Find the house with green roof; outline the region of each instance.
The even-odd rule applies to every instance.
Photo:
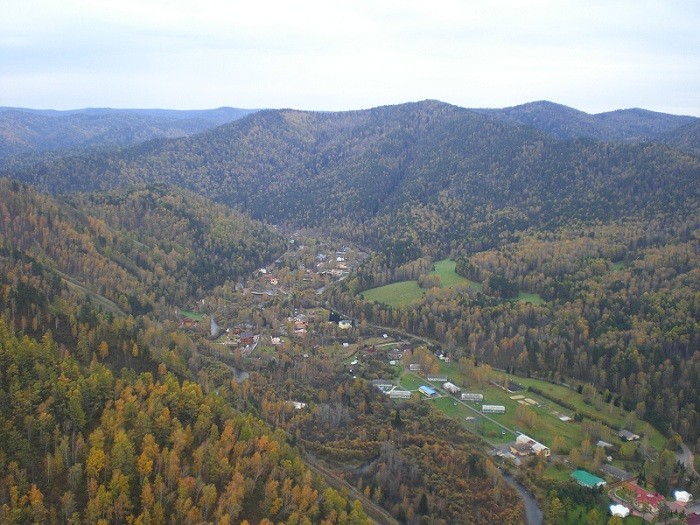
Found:
[[[595,488],[605,486],[606,484],[605,480],[594,475],[586,471],[578,469],[569,476],[574,479],[577,483],[581,485],[592,489]]]

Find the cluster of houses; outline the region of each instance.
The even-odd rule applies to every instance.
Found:
[[[623,490],[632,496],[623,500],[619,497],[622,491],[616,490],[615,495],[620,501],[610,506],[610,511],[613,516],[625,517],[630,514],[631,510],[644,514],[649,513],[654,514],[658,513],[662,505],[667,504],[671,510],[678,512],[683,512],[686,506],[693,498],[691,494],[683,490],[678,490],[674,491],[674,502],[668,502],[664,496],[657,492],[652,492],[639,486],[634,482],[627,482],[622,485]],[[687,523],[691,523],[692,513],[687,516],[688,520]],[[596,477],[590,474],[585,473],[589,476]]]
[[[225,333],[222,339],[218,343],[228,346],[248,347],[255,343],[256,337],[251,328],[234,327],[226,329]]]
[[[405,390],[395,386],[391,380],[385,380],[379,379],[372,381],[372,385],[379,389],[392,399],[410,399],[412,395],[411,391]]]
[[[668,502],[662,494],[650,491],[641,487],[634,481],[626,481],[615,490],[615,496],[616,502],[610,505],[610,511],[611,515],[625,518],[633,511],[642,514],[650,513],[654,514],[658,513],[662,505],[666,504],[674,511],[682,512],[687,504],[692,500],[692,494],[682,490],[674,491],[674,502]],[[603,487],[607,484],[605,480],[580,468],[571,473],[570,478],[585,487],[592,489]]]

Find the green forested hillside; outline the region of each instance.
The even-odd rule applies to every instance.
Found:
[[[388,419],[394,403],[364,381],[354,382],[341,365],[318,354],[304,360],[302,377],[296,349],[265,363],[242,386],[235,383],[232,369],[199,333],[180,331],[168,318],[174,304],[159,308],[164,298],[187,301],[212,291],[199,288],[244,270],[217,261],[217,254],[236,247],[247,265],[271,253],[280,240],[269,229],[181,190],[152,189],[73,196],[69,205],[11,181],[0,181],[3,231],[0,260],[0,521],[11,523],[263,523],[369,523],[363,505],[369,503],[416,525],[424,516],[456,523],[477,523],[481,515],[503,523],[521,523],[522,509],[513,490],[503,482],[493,463],[477,450],[477,441],[455,427],[438,434],[407,433],[407,442],[379,450],[387,432],[403,433]],[[314,455],[335,460],[362,455],[373,462],[372,469],[353,474],[352,485],[365,486],[365,504],[342,489],[331,488],[308,470],[294,444],[304,445]],[[455,425],[429,412],[409,415],[403,417],[413,428],[430,416],[441,425]],[[307,399],[313,409],[295,414],[288,397]],[[355,409],[359,402],[371,404],[372,418]],[[213,261],[200,267],[193,263],[191,252]],[[369,433],[374,436],[364,444],[355,440],[356,432]],[[328,414],[345,414],[339,427]],[[258,416],[281,429],[275,433]],[[331,453],[345,449],[343,457]]]
[[[192,294],[203,284],[240,276],[281,245],[277,236],[262,226],[182,191],[147,190],[104,196],[111,204],[101,207],[119,231],[87,212],[96,202],[83,194],[72,204],[84,206],[84,212],[5,179],[0,182],[0,365],[0,521],[4,523],[268,523],[290,520],[302,523],[369,523],[360,504],[352,502],[313,476],[284,438],[255,417],[238,410],[242,392],[236,387],[231,370],[203,355],[197,341],[153,314],[143,315],[165,297]],[[205,374],[217,392],[204,392],[197,374]],[[214,261],[199,268],[193,253]],[[226,253],[231,263],[215,262],[217,253]],[[169,242],[157,243],[159,233]],[[238,255],[226,252],[241,247]]]
[[[663,142],[676,148],[695,154],[696,156],[700,155],[700,121],[696,120],[682,127],[666,133],[662,138]]]
[[[11,174],[53,192],[67,192],[143,182],[180,185],[243,210],[257,218],[274,223],[320,228],[385,251],[398,264],[418,257],[491,247],[513,232],[531,227],[550,230],[575,221],[596,221],[670,213],[686,213],[697,205],[700,160],[665,146],[554,140],[531,128],[501,124],[474,112],[433,101],[344,113],[312,113],[287,110],[259,112],[237,122],[194,137],[146,144],[116,155],[95,155],[66,158]]]
[[[378,256],[330,294],[332,304],[348,315],[436,339],[457,359],[464,357],[525,375],[532,374],[558,380],[564,377],[593,384],[609,403],[621,405],[670,434],[675,431],[694,444],[700,435],[698,370],[700,366],[700,269],[697,215],[647,221],[637,220],[586,227],[579,225],[547,234],[540,231],[525,232],[517,241],[459,258],[456,272],[483,285],[483,293],[470,287],[428,290],[421,304],[395,307],[364,301],[359,293],[384,279],[386,260]],[[539,304],[507,300],[510,296],[493,287],[494,280],[518,291],[540,294],[545,303]]]
[[[626,408],[625,425],[633,430],[637,418],[651,421],[675,447],[682,439],[699,448],[700,287],[698,252],[700,158],[693,151],[695,122],[636,110],[593,116],[545,103],[521,107],[505,118],[430,101],[350,112],[263,111],[196,136],[146,142],[117,152],[53,153],[40,158],[14,157],[2,163],[2,173],[19,180],[0,179],[0,416],[0,511],[8,521],[155,522],[228,522],[365,523],[364,505],[409,523],[517,523],[523,516],[515,494],[462,427],[437,415],[427,403],[396,404],[366,382],[397,371],[362,338],[388,339],[392,330],[429,339],[460,368],[484,362],[514,373],[573,383],[593,401]],[[258,353],[244,361],[251,378],[240,386],[231,380],[244,352],[208,342],[206,327],[188,332],[174,324],[173,311],[202,299],[200,315],[224,316],[240,330],[265,330]],[[421,300],[405,307],[365,301],[360,293],[372,287],[406,279],[417,280],[425,291]],[[459,274],[479,284],[438,288],[433,262],[450,255]],[[358,502],[318,481],[304,468],[292,444],[317,472],[327,468],[336,487],[357,488]],[[357,322],[345,332],[319,306],[328,305]],[[363,368],[347,369],[352,347]],[[609,143],[582,137],[596,129]],[[536,304],[512,299],[523,293],[538,298]],[[273,270],[253,279],[252,272],[265,264]],[[272,433],[257,417],[279,429]],[[433,356],[422,346],[415,355]]]
[[[108,367],[95,361],[87,367],[59,348],[48,331],[40,342],[15,336],[0,318],[0,451],[0,520],[4,523],[219,523],[268,523],[289,520],[296,523],[370,523],[359,504],[351,506],[344,497],[314,478],[281,434],[273,433],[262,421],[233,410],[233,394],[228,388],[207,396],[196,382],[180,381],[162,367],[160,374],[128,372],[117,378]]]
[[[69,282],[114,303],[122,312],[135,314],[151,310],[158,305],[186,303],[199,288],[212,288],[229,280],[233,282],[279,255],[285,246],[282,238],[270,229],[242,215],[192,194],[174,189],[144,189],[98,195],[75,195],[70,204],[52,199],[16,182],[0,179],[0,244],[11,254],[14,250],[32,257],[39,263],[56,271]]]

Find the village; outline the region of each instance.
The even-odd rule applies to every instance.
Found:
[[[483,441],[486,450],[505,470],[571,480],[593,491],[605,491],[610,500],[610,516],[635,516],[648,522],[700,524],[700,504],[684,486],[675,487],[670,499],[647,486],[645,473],[653,468],[693,468],[678,462],[675,451],[669,453],[667,440],[649,425],[624,414],[620,408],[584,401],[583,391],[535,378],[521,378],[461,359],[458,363],[424,341],[348,318],[327,308],[322,295],[331,285],[347,278],[368,256],[358,248],[296,236],[290,237],[288,252],[272,264],[259,269],[246,283],[238,283],[234,290],[224,290],[221,298],[206,299],[177,312],[180,328],[206,335],[212,348],[222,357],[235,358],[237,363],[274,360],[289,352],[302,359],[321,354],[343,365],[351,378],[364,378],[396,403],[430,403]],[[290,400],[297,410],[309,408],[305,402]]]

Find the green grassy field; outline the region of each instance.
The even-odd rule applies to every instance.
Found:
[[[581,440],[581,425],[574,421],[563,422],[556,413],[573,417],[572,411],[556,402],[528,391],[527,386],[536,387],[551,397],[571,405],[584,414],[590,414],[603,419],[611,426],[622,426],[626,413],[615,406],[611,414],[608,405],[604,405],[600,411],[591,405],[584,403],[581,395],[572,389],[533,378],[523,378],[495,371],[495,377],[509,379],[522,385],[524,390],[511,394],[497,386],[487,383],[480,386],[466,386],[467,389],[484,393],[484,403],[502,405],[506,407],[506,413],[494,418],[506,427],[523,432],[548,446],[552,445],[553,436],[561,436],[564,442],[563,446],[567,449],[580,446]],[[527,406],[535,415],[534,423],[530,429],[515,416],[519,402],[510,398],[515,395],[522,395],[526,398],[534,400],[537,404]],[[646,434],[652,446],[657,450],[662,450],[666,439],[659,431],[646,422],[638,422],[634,432]],[[458,385],[467,384],[456,363],[448,363],[440,362],[440,373],[447,376],[452,382]],[[480,408],[481,403],[470,403],[475,408]]]
[[[364,344],[369,346],[373,346],[372,345],[388,349],[392,345],[397,345],[394,339],[390,337],[386,338],[380,337],[370,337],[365,339],[364,340]]]
[[[411,374],[405,374],[400,381],[400,386],[407,390],[417,390],[421,385],[425,384],[429,384],[428,382],[417,377]]]
[[[417,281],[403,281],[367,290],[362,293],[365,300],[372,302],[381,302],[393,307],[405,306],[418,301],[422,298],[425,290],[419,287]],[[434,265],[435,269],[429,274],[436,275],[440,278],[441,288],[447,288],[462,285],[467,285],[479,290],[483,289],[481,283],[471,281],[455,273],[455,261],[447,259],[436,262]]]
[[[180,315],[187,318],[191,319],[195,321],[201,321],[204,315],[203,314],[190,311],[180,310]]]
[[[535,293],[530,293],[520,292],[517,297],[517,301],[527,302],[531,303],[535,305],[538,305],[544,302],[540,295]]]
[[[364,291],[362,294],[365,300],[372,302],[378,302],[386,304],[393,307],[405,306],[421,299],[425,291],[420,288],[417,281],[402,281]]]
[[[441,287],[450,287],[460,285],[469,284],[469,280],[455,273],[456,262],[448,259],[434,262],[434,269],[429,275],[437,275],[440,279]]]
[[[412,303],[420,301],[424,294],[425,290],[420,288],[417,281],[403,281],[367,290],[361,293],[365,300],[372,302],[379,302],[394,307],[406,306]],[[440,287],[447,288],[458,286],[468,286],[478,291],[483,291],[483,284],[464,278],[455,272],[456,261],[446,259],[434,263],[434,269],[429,275],[437,275],[440,279]],[[538,294],[521,292],[517,295],[517,300],[538,305],[544,301]]]
[[[531,386],[538,388],[549,395],[572,405],[584,415],[589,413],[601,418],[610,426],[623,427],[626,414],[625,411],[618,407],[613,407],[612,412],[606,403],[601,410],[597,410],[594,406],[584,403],[582,396],[572,389],[563,386],[532,378],[522,378],[505,374],[511,379],[518,382],[526,387]],[[638,421],[635,427],[635,432],[649,436],[650,443],[655,449],[662,450],[667,439],[658,430],[648,423],[643,421]],[[569,414],[570,410],[563,408],[560,411]]]
[[[511,441],[515,438],[515,434],[509,432],[503,433],[503,429],[492,421],[484,418],[480,415],[471,410],[463,403],[451,397],[441,397],[427,401],[432,404],[446,415],[458,421],[466,428],[472,432],[482,436],[490,442],[494,444],[502,444]],[[501,415],[491,415],[496,421],[500,421]],[[468,422],[467,417],[476,419]],[[480,404],[473,408],[480,408]]]

